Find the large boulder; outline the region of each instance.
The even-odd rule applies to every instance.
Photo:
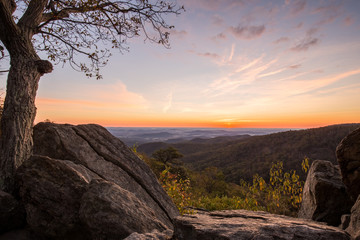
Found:
[[[291,240],[295,239],[314,240],[350,240],[349,234],[335,227],[328,226],[324,224],[303,219],[299,219],[283,216],[275,215],[264,212],[255,212],[244,210],[230,210],[226,211],[217,211],[209,213],[199,213],[195,215],[187,215],[176,217],[174,225],[174,239],[181,240],[205,240],[218,239],[237,240],[260,239],[274,239]]]
[[[170,228],[172,228],[172,219],[179,214],[177,208],[158,182],[156,177],[146,163],[140,159],[122,142],[117,138],[112,135],[104,128],[98,125],[92,124],[75,126],[66,124],[64,125],[49,123],[39,123],[34,128],[34,154],[48,156],[52,158],[69,160],[75,163],[80,164],[105,179],[118,185],[122,188],[132,193],[156,212],[158,219]]]
[[[86,236],[83,238],[77,235],[81,231],[85,232],[82,227],[79,217],[80,200],[82,196],[88,189],[88,185],[92,178],[87,171],[80,166],[68,161],[57,160],[42,156],[32,156],[29,160],[24,162],[22,166],[17,171],[17,180],[19,187],[19,193],[25,206],[27,217],[27,222],[32,231],[44,237],[53,238],[61,236],[66,239],[86,239]]]
[[[344,138],[337,147],[336,152],[337,159],[339,163],[344,184],[347,186],[349,193],[353,199],[355,201],[360,193],[360,133],[360,128],[357,129]]]
[[[13,231],[7,232],[4,234],[0,235],[0,240],[39,240],[39,238],[35,236],[32,235],[32,233],[25,229],[19,229]]]
[[[130,151],[121,141],[113,136],[104,128],[98,125],[59,125],[51,123],[40,123],[34,127],[34,155],[17,170],[17,182],[22,200],[25,206],[28,225],[32,231],[46,238],[63,239],[117,239],[125,237],[133,232],[144,233],[154,230],[161,232],[173,228],[172,221],[179,214],[176,207],[158,182],[155,176],[147,165]],[[134,216],[131,220],[125,220],[124,216]]]
[[[80,217],[85,224],[90,230],[92,239],[115,239],[122,239],[135,232],[141,232],[143,233],[150,232],[155,229],[162,231],[164,231],[168,228],[156,218],[156,213],[143,202],[136,198],[135,195],[113,183],[103,180],[93,180],[88,191],[82,196],[80,211]]]
[[[360,240],[360,195],[359,195],[357,200],[351,210],[350,222],[348,228],[345,230],[349,233],[350,233],[354,240]]]
[[[342,181],[339,166],[334,166],[331,162],[322,160],[315,160],[312,164],[305,183],[303,193],[303,200],[298,215],[301,218],[311,219],[316,221],[325,222],[333,226],[339,226],[341,222],[341,216],[344,214],[349,213],[353,203],[347,193],[346,188]]]
[[[25,223],[25,212],[24,208],[21,203],[16,200],[13,196],[7,193],[0,190],[0,234],[14,229],[21,228]]]

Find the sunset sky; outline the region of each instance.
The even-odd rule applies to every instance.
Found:
[[[76,72],[67,66],[57,65],[52,73],[41,78],[37,98],[37,122],[47,119],[59,123],[97,123],[105,126],[134,127],[144,126],[151,127],[273,127],[302,128],[323,126],[332,124],[360,122],[360,0],[263,0],[244,1],[238,0],[179,0],[178,3],[185,6],[186,12],[178,16],[167,16],[167,21],[176,27],[170,34],[171,49],[147,42],[141,37],[129,41],[130,52],[114,51],[108,65],[102,69],[103,80],[88,79],[83,73]],[[6,75],[1,75],[0,80],[1,87],[5,87]]]

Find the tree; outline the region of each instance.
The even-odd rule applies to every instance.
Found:
[[[14,191],[14,171],[31,155],[32,147],[32,128],[36,112],[35,99],[39,81],[44,74],[49,73],[54,69],[51,62],[58,63],[69,63],[74,69],[82,71],[89,77],[101,78],[99,68],[105,65],[111,53],[104,43],[110,43],[111,48],[126,50],[127,39],[143,34],[145,40],[158,43],[168,47],[169,31],[172,27],[165,22],[164,15],[169,14],[178,14],[184,9],[167,0],[55,0],[0,0],[0,47],[1,56],[6,50],[10,58],[10,67],[7,80],[7,87],[1,125],[2,134],[0,170],[3,183],[2,189],[8,192]],[[37,53],[45,51],[50,61],[41,59]],[[85,54],[87,61],[82,61]]]
[[[152,156],[154,159],[166,165],[167,164],[172,161],[176,159],[182,158],[183,156],[182,154],[178,152],[178,150],[173,147],[169,147],[165,149],[160,149],[153,153]]]
[[[213,196],[222,196],[226,195],[227,189],[227,184],[225,180],[225,176],[224,176],[223,172],[216,167],[206,167],[208,168],[204,169],[198,177],[197,182],[198,186],[205,191],[206,194],[210,194]]]

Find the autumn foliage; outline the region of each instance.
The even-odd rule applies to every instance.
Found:
[[[209,167],[200,172],[192,172],[177,161],[175,165],[172,161],[164,162],[159,161],[155,158],[150,158],[143,154],[138,153],[133,149],[153,170],[157,175],[164,189],[173,200],[181,214],[188,213],[195,213],[196,209],[217,210],[236,209],[259,210],[277,214],[292,216],[296,216],[302,200],[302,194],[304,183],[298,174],[295,170],[284,171],[283,162],[273,163],[269,172],[268,182],[261,175],[255,174],[251,182],[242,180],[237,184],[226,182],[223,173],[215,167]],[[303,171],[306,173],[309,167],[309,159],[305,158],[301,164]],[[162,154],[166,149],[161,150]],[[169,149],[169,151],[174,151],[174,149]]]

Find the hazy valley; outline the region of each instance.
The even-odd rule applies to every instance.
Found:
[[[339,142],[348,134],[360,126],[360,124],[343,124],[318,128],[302,130],[294,130],[275,133],[264,135],[251,136],[250,134],[232,135],[228,132],[226,136],[219,136],[211,137],[210,132],[201,136],[188,140],[171,142],[170,140],[145,143],[138,146],[138,151],[147,154],[149,157],[155,150],[172,146],[180,151],[185,156],[181,159],[187,167],[196,171],[200,171],[210,166],[214,166],[222,170],[225,175],[227,181],[238,183],[240,179],[251,180],[253,175],[257,173],[267,179],[269,170],[272,164],[281,161],[284,163],[284,170],[295,169],[303,179],[304,175],[301,170],[301,163],[305,156],[312,161],[317,159],[328,160],[336,164],[335,149]],[[162,131],[159,135],[166,136],[171,136],[169,132]],[[241,133],[234,131],[230,133]],[[156,136],[154,131],[152,136]]]

